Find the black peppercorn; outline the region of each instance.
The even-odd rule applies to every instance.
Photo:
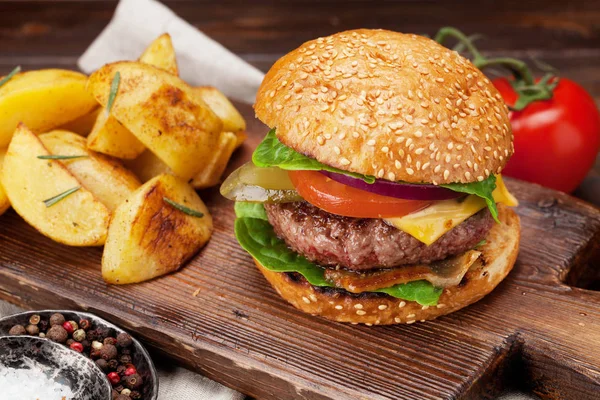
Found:
[[[37,324],[40,330],[40,331],[44,332],[48,329],[49,325],[49,324],[48,320],[45,320],[43,319]]]
[[[97,330],[89,330],[86,332],[86,336],[87,340],[91,342],[99,340],[98,339],[98,334]]]
[[[123,348],[122,350],[121,348],[121,354],[126,355],[131,355],[131,349],[127,348]]]
[[[70,347],[71,345],[72,344],[76,341],[71,338],[70,338],[66,340],[66,345]]]
[[[33,324],[29,324],[25,329],[29,335],[37,335],[39,334],[39,330],[38,326]]]
[[[27,332],[24,326],[22,325],[14,325],[9,331],[9,335],[23,335],[27,333]]]
[[[114,386],[114,389],[118,392],[120,393],[121,392],[125,389],[123,385],[121,384],[116,385],[118,386]]]
[[[98,338],[95,340],[102,341],[104,340],[104,338],[111,336],[111,329],[107,327],[98,326],[96,330],[98,335]]]
[[[68,334],[66,330],[60,325],[54,325],[46,332],[46,337],[51,340],[60,343],[65,343],[68,337]]]
[[[138,400],[142,398],[142,396],[140,392],[138,391],[131,391],[130,396],[131,399]]]
[[[115,370],[118,366],[118,361],[115,359],[113,359],[108,361],[108,365],[110,370]]]
[[[29,323],[33,325],[37,325],[40,321],[40,315],[36,314],[32,314],[29,319]]]
[[[79,326],[80,328],[85,330],[86,331],[90,329],[91,328],[91,324],[89,320],[85,319],[81,319],[79,323]]]
[[[114,389],[112,391],[112,400],[116,400],[119,395],[120,395],[119,392]]]
[[[81,341],[82,346],[83,344],[84,349],[88,349],[91,345],[91,343],[86,339],[85,339]]]
[[[59,313],[55,313],[50,316],[50,325],[51,327],[57,325],[62,326],[65,322],[66,321],[64,316],[63,315]]]
[[[130,355],[124,354],[122,355],[121,355],[119,359],[120,363],[125,364],[123,365],[132,363],[132,358]]]
[[[101,368],[105,373],[108,369],[108,363],[106,360],[102,359],[99,359],[94,362]]]
[[[103,342],[105,345],[108,344],[115,345],[117,344],[117,340],[115,338],[111,337],[106,337]]]
[[[110,344],[104,344],[100,350],[100,357],[106,359],[104,360],[109,360],[116,359],[118,354],[118,350],[117,349],[114,345]]]
[[[128,347],[132,344],[132,339],[130,335],[126,333],[119,333],[116,339],[118,345],[123,348]]]
[[[124,375],[127,368],[127,367],[123,365],[119,365],[116,369],[116,372],[122,377]]]
[[[138,374],[136,373],[125,377],[125,386],[130,389],[137,389],[141,387],[143,383],[142,377]]]

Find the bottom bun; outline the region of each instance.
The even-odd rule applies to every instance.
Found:
[[[498,206],[500,224],[495,224],[487,235],[485,244],[477,249],[483,253],[468,271],[458,286],[444,289],[437,306],[423,306],[413,301],[406,301],[381,293],[372,292],[355,294],[338,288],[312,286],[302,275],[294,273],[284,273],[269,271],[255,260],[256,265],[277,292],[286,300],[301,311],[339,322],[362,323],[369,325],[383,325],[405,323],[409,324],[418,321],[430,320],[458,310],[479,300],[492,291],[508,274],[516,261],[520,238],[520,221],[514,211],[502,205]]]

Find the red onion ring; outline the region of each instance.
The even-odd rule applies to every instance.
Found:
[[[323,174],[335,181],[358,189],[385,196],[403,199],[414,200],[439,200],[454,199],[465,194],[456,192],[446,188],[428,184],[420,184],[398,183],[382,180],[377,180],[372,184],[367,183],[363,180],[344,175],[326,171],[319,171]]]

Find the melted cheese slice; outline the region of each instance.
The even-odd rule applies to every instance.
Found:
[[[475,195],[469,195],[460,202],[456,200],[446,200],[438,202],[420,211],[397,218],[387,218],[385,221],[397,228],[409,234],[425,244],[429,245],[433,243],[443,235],[450,230],[481,210],[487,206],[485,200]],[[508,191],[501,176],[497,174],[496,179],[496,188],[493,193],[493,197],[497,203],[502,203],[508,206],[517,206],[518,202],[514,196]]]

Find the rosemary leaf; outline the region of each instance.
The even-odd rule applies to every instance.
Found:
[[[4,85],[7,82],[15,75],[21,71],[21,66],[17,66],[7,75],[2,79],[0,81],[0,87]]]
[[[118,91],[120,82],[120,73],[118,70],[115,75],[111,84],[109,96],[106,109],[106,112],[109,113],[112,107]]]
[[[86,158],[89,156],[87,155],[41,155],[36,157],[39,159],[46,160],[66,160],[82,158]]]
[[[198,211],[196,211],[185,206],[175,202],[166,197],[163,197],[163,200],[168,204],[172,206],[178,210],[188,215],[195,217],[200,218],[204,216],[204,214]]]
[[[43,201],[47,208],[52,206],[79,190],[82,187],[78,186],[77,186],[55,196],[50,198]]]

